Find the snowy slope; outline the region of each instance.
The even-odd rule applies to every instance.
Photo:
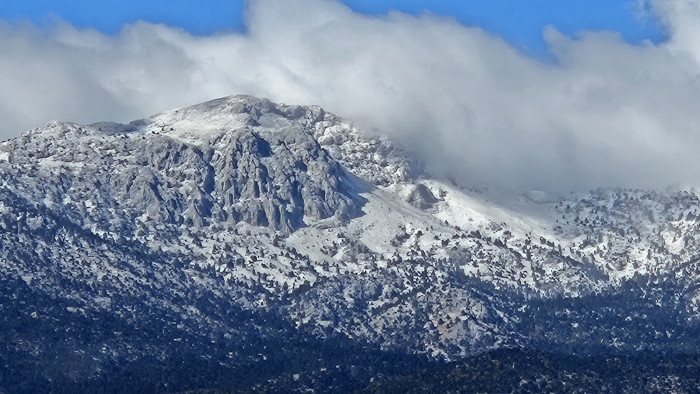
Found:
[[[317,107],[286,106],[247,96],[233,96],[157,115],[125,125],[110,123],[87,125],[53,122],[0,145],[0,242],[0,276],[70,305],[70,312],[90,316],[99,312],[127,321],[148,321],[148,314],[157,314],[182,336],[198,334],[227,339],[241,327],[223,313],[201,307],[192,296],[205,294],[211,305],[233,305],[243,310],[272,312],[301,331],[319,337],[342,336],[385,348],[452,358],[503,346],[522,346],[618,350],[649,349],[681,351],[695,346],[695,342],[677,339],[696,329],[700,315],[698,197],[694,191],[598,190],[579,195],[551,196],[541,192],[509,193],[469,189],[429,176],[403,148],[385,138],[366,135],[348,122]],[[593,330],[605,314],[620,317],[627,328],[606,332]],[[597,312],[607,298],[629,300]],[[659,308],[640,313],[640,305]]]

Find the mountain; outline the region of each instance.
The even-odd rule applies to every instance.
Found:
[[[520,365],[508,371],[558,382],[567,370],[570,383],[555,390],[570,391],[585,380],[590,390],[614,390],[615,374],[602,374],[608,362],[632,380],[650,382],[643,390],[700,390],[697,356],[700,343],[700,201],[695,191],[603,189],[560,197],[537,191],[518,193],[469,188],[431,175],[407,149],[388,139],[358,130],[352,123],[316,107],[282,105],[247,96],[231,96],[124,124],[102,123],[87,125],[53,122],[0,144],[0,364],[0,392],[253,390],[390,391],[435,377],[433,388],[449,391],[529,391],[549,386],[504,386],[465,386],[457,370],[494,377],[492,362]],[[633,368],[651,361],[662,360],[668,367]]]

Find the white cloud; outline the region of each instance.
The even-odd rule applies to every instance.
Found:
[[[659,0],[647,6],[668,29],[669,41],[659,44],[629,45],[617,33],[585,32],[572,39],[549,27],[544,33],[556,61],[546,63],[521,54],[498,37],[474,27],[464,27],[453,20],[428,14],[415,17],[396,12],[380,18],[356,14],[340,3],[326,0],[259,0],[250,3],[246,32],[200,37],[166,26],[142,23],[125,26],[118,36],[111,36],[61,23],[44,31],[31,26],[0,25],[0,137],[8,138],[53,119],[87,122],[103,120],[127,121],[174,107],[183,106],[226,95],[243,93],[266,97],[279,102],[320,105],[363,126],[377,128],[417,149],[430,164],[465,182],[533,189],[578,189],[600,186],[661,187],[667,184],[700,185],[700,77],[700,3],[696,0]]]

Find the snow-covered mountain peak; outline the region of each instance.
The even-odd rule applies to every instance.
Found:
[[[312,135],[317,142],[336,160],[356,174],[375,184],[387,185],[393,183],[406,181],[417,175],[420,171],[416,161],[394,142],[380,136],[372,136],[362,133],[349,122],[328,112],[317,106],[307,106],[276,104],[268,100],[242,95],[221,98],[185,108],[164,112],[143,120],[132,122],[131,126],[136,127],[143,132],[166,136],[199,146],[215,143],[218,138],[232,131],[245,129],[269,135],[274,134],[289,134],[291,130]]]
[[[434,356],[455,357],[500,346],[553,344],[562,347],[584,343],[597,319],[577,303],[603,294],[631,294],[645,302],[653,297],[689,325],[700,318],[700,239],[700,201],[694,193],[679,191],[638,191],[606,189],[561,197],[538,192],[518,193],[470,190],[420,172],[421,166],[396,142],[362,133],[352,123],[314,106],[288,106],[246,96],[232,96],[156,115],[127,124],[99,123],[88,125],[54,122],[0,144],[0,274],[64,301],[75,311],[125,316],[137,322],[139,307],[187,319],[178,330],[230,337],[236,335],[236,323],[218,312],[203,311],[201,301],[276,314],[302,331],[321,337],[339,335],[393,349],[423,352]],[[596,345],[607,349],[667,346],[660,340],[643,345],[635,333],[597,339]],[[549,332],[532,317],[544,310],[554,311],[568,323],[566,335]],[[637,314],[625,305],[613,305],[616,313],[646,329],[663,320],[649,311]],[[63,291],[70,283],[90,291]],[[658,293],[636,290],[653,283]]]
[[[299,106],[291,106],[277,105],[265,99],[260,99],[249,96],[240,95],[220,98],[196,105],[164,112],[142,120],[132,122],[131,125],[136,126],[140,131],[159,134],[182,140],[191,144],[203,145],[211,142],[223,134],[241,129],[262,126],[271,130],[273,124],[290,127],[302,116],[307,116],[307,109]],[[300,126],[308,122],[296,122]]]

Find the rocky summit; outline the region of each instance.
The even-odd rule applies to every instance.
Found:
[[[538,191],[520,193],[471,188],[432,175],[403,145],[357,129],[352,123],[316,107],[285,105],[247,96],[231,96],[124,124],[100,123],[88,125],[54,122],[0,144],[0,365],[0,392],[168,392],[291,391],[450,392],[595,391],[661,391],[691,392],[700,390],[700,200],[696,191],[604,189],[560,196]]]

